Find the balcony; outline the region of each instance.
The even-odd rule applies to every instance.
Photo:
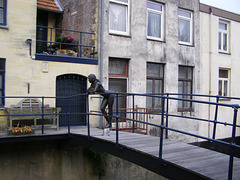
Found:
[[[71,63],[90,64],[97,65],[99,60],[95,57],[97,53],[95,47],[95,43],[96,37],[95,33],[78,31],[58,28],[43,26],[37,25],[37,29],[36,50],[35,59],[38,60],[48,61],[61,62]]]

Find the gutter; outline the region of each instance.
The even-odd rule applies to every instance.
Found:
[[[104,18],[104,0],[101,0],[101,17],[100,22],[101,20],[100,24],[101,28],[100,26],[100,59],[99,66],[100,64],[99,69],[99,78],[102,83],[103,77],[103,28],[104,22],[103,24]],[[100,116],[99,121],[99,127],[102,127],[103,126],[102,122],[102,118]],[[101,101],[99,101],[99,108],[101,105]]]
[[[103,18],[104,14],[104,0],[101,0],[101,23],[100,27],[101,25],[100,34],[100,75],[99,73],[100,77],[99,76],[101,83],[103,79],[103,72],[102,74],[103,70],[102,71],[103,65],[102,66],[103,61],[103,22],[104,16]]]
[[[212,9],[213,8],[209,7],[209,16],[210,14],[209,23],[209,50],[210,50],[209,53],[209,102],[211,102],[211,98],[210,96],[212,93],[212,74],[211,76],[212,68],[212,34],[211,36],[212,30],[212,15],[213,17]],[[208,136],[210,139],[211,135],[211,125],[209,121],[208,126]],[[211,117],[211,106],[209,103],[208,112],[208,119],[212,118]]]

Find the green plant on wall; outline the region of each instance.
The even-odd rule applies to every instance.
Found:
[[[94,168],[94,172],[95,172],[100,176],[104,176],[106,172],[107,155],[108,154],[94,149],[89,148],[85,148],[85,150],[84,150],[86,154],[89,158],[90,159],[92,160]]]

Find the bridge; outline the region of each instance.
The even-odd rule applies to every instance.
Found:
[[[102,116],[100,112],[92,111],[87,110],[85,114],[87,118],[87,126],[72,126],[70,118],[68,120],[68,127],[62,127],[57,131],[53,131],[48,129],[44,129],[44,123],[41,130],[37,130],[35,134],[31,135],[15,136],[8,136],[2,133],[0,137],[0,143],[57,139],[66,139],[73,143],[86,147],[94,148],[103,151],[134,163],[170,179],[240,179],[240,159],[234,156],[235,152],[239,152],[240,146],[236,144],[236,129],[240,127],[237,123],[237,113],[239,106],[235,104],[227,104],[216,102],[209,102],[197,100],[193,98],[189,99],[185,99],[177,97],[172,97],[168,94],[154,95],[148,95],[126,94],[132,96],[132,104],[135,108],[134,96],[147,96],[161,99],[162,105],[162,109],[160,113],[154,113],[154,115],[159,116],[160,123],[156,124],[148,122],[139,121],[136,117],[137,113],[133,107],[131,112],[125,112],[133,114],[130,119],[128,116],[120,117],[117,103],[115,113],[112,117],[116,119],[116,126],[115,131],[111,131],[110,135],[103,135],[103,130],[99,128],[91,128],[90,116]],[[168,112],[168,100],[188,101],[192,103],[201,103],[215,105],[217,113],[219,107],[225,107],[233,109],[233,123],[219,122],[216,115],[214,120],[205,119],[187,116],[173,115]],[[191,119],[195,121],[204,121],[212,123],[215,125],[220,124],[232,127],[232,131],[231,142],[226,142],[215,138],[215,134],[211,138],[172,128],[168,126],[167,119],[172,116],[179,118],[184,118]],[[217,143],[228,146],[230,150],[230,154],[224,154],[216,151],[203,148],[186,143],[168,139],[168,130],[177,133],[206,140],[212,143],[212,150]],[[137,123],[141,123],[160,128],[159,137],[143,134],[135,133],[136,127],[133,126]],[[119,119],[124,119],[133,122],[131,132],[119,131],[118,122]],[[127,95],[116,93],[116,103],[120,95]],[[148,111],[140,114],[150,114]],[[214,133],[216,129],[216,125],[212,127],[215,128]],[[166,133],[164,138],[164,132]],[[42,115],[44,116],[44,111]]]

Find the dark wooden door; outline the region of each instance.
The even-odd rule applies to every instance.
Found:
[[[81,94],[86,93],[87,89],[87,79],[86,77],[75,74],[64,74],[66,75],[61,75],[57,77],[56,82],[56,96],[59,97],[67,97],[71,96],[71,98],[57,98],[56,101],[56,105],[61,108],[61,113],[62,113],[59,118],[60,123],[59,121],[60,126],[67,126],[68,124],[68,118],[69,118],[71,126],[72,125],[86,125],[86,115],[82,113],[86,113],[86,96],[80,95]],[[70,113],[69,117],[67,114],[68,111]]]

